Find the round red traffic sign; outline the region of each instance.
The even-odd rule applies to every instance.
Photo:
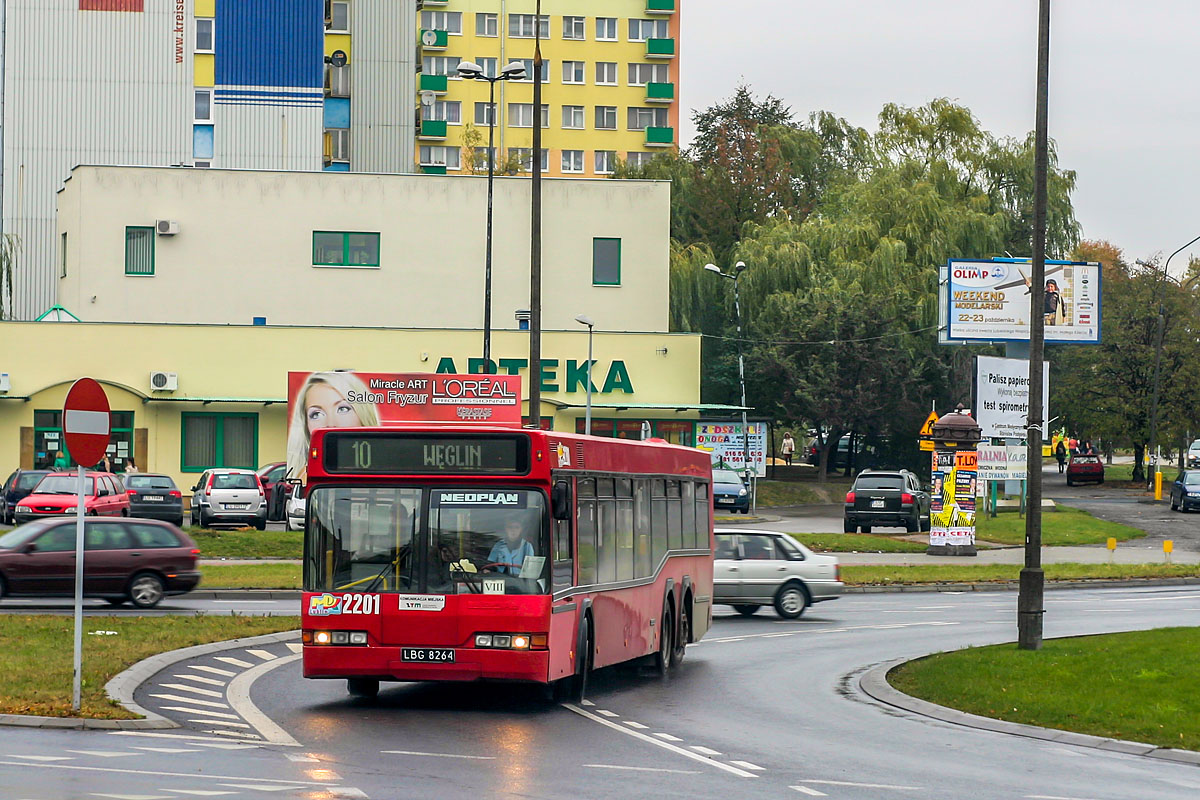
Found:
[[[110,440],[110,406],[104,390],[98,382],[90,378],[80,378],[73,384],[66,397],[64,405],[63,426],[66,445],[75,462],[87,466],[99,462],[104,456]]]

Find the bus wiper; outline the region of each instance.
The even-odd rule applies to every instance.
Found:
[[[449,573],[452,581],[461,580],[474,593],[482,593],[482,577],[473,563],[468,558],[464,558],[457,562],[449,562],[448,567]],[[467,579],[468,577],[478,578],[478,582]]]
[[[399,583],[400,561],[407,555],[408,551],[409,545],[405,545],[397,554],[395,559],[385,564],[378,574],[372,579],[370,584],[362,591],[366,592],[370,592],[374,590],[377,585],[387,574],[390,570],[394,570],[397,574],[397,584]]]

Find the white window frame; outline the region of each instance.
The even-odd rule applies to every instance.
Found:
[[[474,148],[474,155],[477,157],[481,155],[488,159],[489,147],[478,146]],[[490,158],[493,165],[495,164],[495,157],[498,152],[499,148],[494,147],[490,149]],[[485,162],[482,166],[485,168],[489,165]]]
[[[422,106],[422,117],[424,120],[443,121],[450,125],[462,125],[461,108],[461,101],[453,100],[436,100],[431,106]],[[455,114],[457,121],[448,118],[448,111],[452,108],[456,109]]]
[[[595,23],[596,41],[614,42],[619,41],[619,27],[617,18],[609,17],[597,17]],[[612,32],[612,36],[602,35],[601,26],[610,28]]]
[[[596,130],[619,130],[619,121],[618,117],[619,107],[613,106],[596,106],[594,118]],[[601,125],[600,115],[602,111],[607,119],[611,113],[612,125]]]
[[[351,3],[346,0],[333,0],[330,5],[330,24],[326,31],[330,33],[349,33],[351,25]],[[333,10],[336,6],[341,6],[345,8],[345,28],[340,28],[334,27],[333,20],[337,17]]]
[[[640,107],[630,106],[627,110],[627,129],[631,131],[643,131],[649,127],[668,127],[660,123],[669,120],[667,108],[653,107]],[[640,123],[643,117],[651,117],[651,121],[644,125]],[[638,118],[636,122],[634,117]]]
[[[628,151],[626,162],[631,168],[640,168],[644,166],[658,154],[646,151]]]
[[[584,163],[584,150],[569,150],[565,149],[561,151],[561,164],[563,173],[577,174],[585,172]]]
[[[494,105],[485,101],[483,102],[475,102],[474,107],[474,124],[477,126],[490,126],[494,124],[494,120],[489,121],[488,116],[494,116]]]
[[[498,68],[498,58],[494,57],[476,57],[475,62],[483,69],[483,74],[489,77],[496,77]]]
[[[461,63],[461,58],[457,56],[427,55],[423,57],[422,70],[423,74],[439,76],[447,76],[448,78],[461,79],[457,71],[458,64]],[[438,66],[438,69],[433,69],[434,64]],[[449,66],[452,62],[453,66]]]
[[[594,152],[594,172],[599,175],[610,174],[614,174],[617,157],[616,151],[602,151],[598,150]]]
[[[508,148],[509,159],[515,157],[519,159],[522,169],[528,172],[532,172],[532,148]],[[546,148],[541,148],[541,172],[549,172],[549,150]]]
[[[497,38],[499,35],[499,28],[498,13],[475,12],[476,28],[476,37]],[[492,32],[487,32],[490,27]]]
[[[216,27],[214,18],[200,17],[196,19],[196,24],[193,41],[194,45],[194,52],[198,54],[215,54]],[[207,49],[202,49],[199,45],[199,31],[202,23],[207,23],[209,28],[210,42],[210,47]]]
[[[434,145],[421,145],[419,152],[419,162],[421,166],[444,166],[449,170],[461,170],[461,150],[457,147]],[[424,154],[427,152],[429,155],[427,159]],[[451,155],[454,159],[451,164]]]
[[[340,67],[335,67],[331,65],[326,65],[326,74],[325,81],[328,91],[328,97],[351,97],[351,66],[347,64]]]
[[[669,24],[667,20],[636,18],[629,18],[628,36],[628,42],[642,42],[653,39],[669,38]],[[653,35],[646,35],[649,28]]]
[[[586,128],[585,107],[581,105],[562,105],[562,129],[582,130]]]
[[[194,122],[200,124],[213,124],[213,110],[214,90],[211,88],[196,88],[194,91],[194,98],[202,94],[207,95],[208,101],[208,117],[202,117],[194,114]],[[195,111],[195,102],[194,104],[194,113]]]
[[[508,38],[523,38],[532,39],[536,38],[533,26],[535,14],[517,14],[509,13],[508,18]],[[541,29],[541,40],[550,40],[550,16],[543,14],[538,24]],[[525,32],[528,27],[528,33]]]
[[[595,71],[596,79],[595,83],[599,86],[615,86],[619,85],[618,62],[601,62],[597,61]],[[612,80],[601,80],[601,69],[603,68],[607,71],[611,71]]]
[[[669,64],[653,64],[638,62],[631,62],[628,66],[627,85],[632,86],[645,86],[650,83],[670,83]],[[650,72],[649,79],[644,79],[646,72]],[[658,79],[664,74],[664,78]]]
[[[512,81],[518,83],[533,83],[534,77],[534,59],[517,58],[509,60],[519,62],[525,66],[525,75],[526,77]],[[542,69],[542,86],[550,84],[550,69],[551,63],[549,59],[543,58]]]
[[[324,128],[325,134],[331,134],[333,143],[331,161],[342,163],[348,163],[351,158],[351,151],[350,128]]]
[[[586,84],[586,62],[582,61],[562,61],[562,80],[563,84],[578,85]]]
[[[426,9],[421,11],[421,29],[427,29],[444,31],[449,35],[462,36],[462,12],[456,11]]]
[[[586,40],[586,17],[565,15],[563,18],[563,34],[562,38],[565,40]]]

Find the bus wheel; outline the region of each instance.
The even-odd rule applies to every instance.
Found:
[[[659,677],[667,677],[670,671],[674,649],[674,613],[668,608],[662,620],[662,626],[660,632],[660,644],[658,652],[654,655],[654,670]]]
[[[560,681],[569,700],[578,703],[582,702],[585,698],[589,676],[592,668],[594,647],[591,626],[591,618],[585,616],[581,622],[580,640],[583,644],[583,650],[577,655],[581,661],[577,666],[577,670],[575,675]]]
[[[379,681],[376,679],[362,678],[349,678],[347,681],[347,691],[352,697],[368,699],[372,699],[377,696],[379,689]]]
[[[678,667],[684,659],[687,644],[689,636],[689,621],[688,602],[686,597],[680,606],[678,630],[675,638],[674,647],[671,652],[671,667]]]

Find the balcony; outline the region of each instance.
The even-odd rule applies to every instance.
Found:
[[[676,9],[676,5],[675,0],[647,0],[646,5],[646,13],[653,15],[670,15],[675,13]],[[426,5],[430,4],[426,1]]]
[[[654,59],[673,59],[675,56],[675,40],[671,38],[658,39],[654,38],[646,40],[646,57]]]
[[[422,164],[420,168],[423,174],[438,175],[447,175],[447,167],[444,165],[426,165]]]
[[[444,7],[448,5],[448,0],[423,0],[423,2],[418,4],[418,8],[425,7]]]
[[[420,36],[420,41],[424,50],[430,51],[445,50],[448,46],[448,33],[443,30],[422,29]]]
[[[669,147],[674,145],[674,131],[672,127],[652,127],[646,127],[645,134],[645,145],[649,147]]]
[[[429,91],[441,94],[448,92],[448,77],[445,75],[439,75],[421,74],[419,80],[419,91]]]
[[[446,139],[447,133],[447,122],[442,120],[421,120],[419,134],[419,139],[434,140],[442,140]]]
[[[646,92],[645,101],[648,103],[664,103],[668,104],[674,102],[675,98],[675,88],[673,83],[652,83],[646,84]]]

